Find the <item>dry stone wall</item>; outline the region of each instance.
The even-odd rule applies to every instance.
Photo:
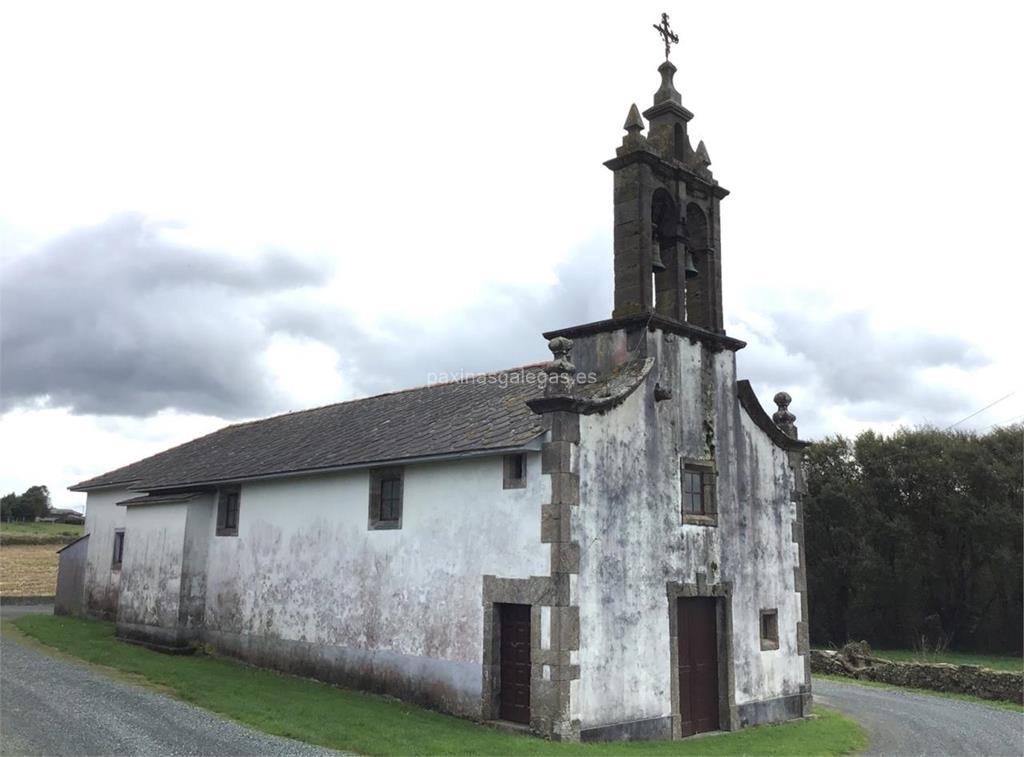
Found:
[[[983,699],[1011,701],[1024,705],[1024,673],[992,670],[978,666],[935,663],[908,663],[896,662],[872,656],[865,642],[849,644],[840,651],[813,650],[811,654],[811,672],[831,674],[901,686],[972,695]]]

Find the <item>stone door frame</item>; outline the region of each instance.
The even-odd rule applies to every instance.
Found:
[[[732,582],[707,584],[705,574],[697,572],[696,583],[667,582],[666,589],[670,635],[671,703],[672,739],[682,739],[682,722],[680,698],[677,606],[681,598],[715,598],[718,666],[719,726],[721,730],[731,731],[738,730],[739,721],[735,696],[734,654],[732,638]]]

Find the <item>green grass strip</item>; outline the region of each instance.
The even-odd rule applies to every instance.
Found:
[[[922,653],[914,650],[900,649],[872,649],[872,654],[878,657],[899,662],[944,663],[958,665],[976,665],[995,670],[1018,672],[1024,671],[1024,658],[1006,655],[993,655],[953,652],[931,653]]]
[[[269,733],[345,751],[374,755],[642,755],[841,755],[861,749],[867,741],[861,726],[829,709],[818,709],[818,718],[681,741],[568,744],[510,734],[385,697],[329,686],[315,681],[251,667],[225,657],[203,654],[184,657],[168,656],[115,640],[113,624],[79,619],[37,615],[18,618],[12,623],[24,634],[71,657],[107,667],[154,686],[174,696]]]

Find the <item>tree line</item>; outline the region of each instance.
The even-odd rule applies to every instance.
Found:
[[[852,440],[841,436],[828,437],[809,448],[805,460],[808,493],[805,499],[805,526],[811,637],[814,645],[827,646],[863,639],[880,648],[947,648],[965,651],[1021,653],[1022,641],[1022,578],[1024,574],[1022,505],[1024,468],[1024,426],[1017,424],[980,434],[932,429],[902,430],[888,437],[867,430]]]
[[[48,515],[51,503],[50,495],[47,486],[32,486],[20,495],[13,492],[0,498],[0,519],[7,521],[32,521],[37,517],[44,517]]]

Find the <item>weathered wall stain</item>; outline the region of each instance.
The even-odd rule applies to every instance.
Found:
[[[672,713],[667,582],[686,584],[724,582],[732,585],[735,705],[798,695],[804,682],[802,661],[796,654],[796,625],[801,613],[793,577],[798,552],[792,540],[792,476],[785,451],[775,447],[746,417],[736,401],[734,355],[658,330],[619,331],[577,338],[572,355],[578,371],[603,371],[622,358],[622,347],[657,358],[657,370],[623,404],[604,415],[585,416],[581,421],[581,501],[576,524],[582,549],[580,582],[581,674],[574,710],[585,728],[626,721],[665,718]],[[681,525],[679,458],[707,459],[713,456],[718,470],[718,527]],[[762,653],[759,633],[760,609],[779,608],[780,650]],[[672,400],[655,402],[654,384],[672,389]]]
[[[209,537],[205,621],[211,639],[230,643],[230,651],[250,659],[268,659],[278,668],[310,670],[311,663],[333,667],[316,670],[317,677],[408,695],[412,688],[411,669],[424,667],[422,662],[398,663],[399,659],[436,661],[429,669],[449,663],[474,665],[478,678],[470,687],[463,672],[454,678],[463,687],[457,695],[448,690],[451,685],[420,681],[429,701],[475,701],[478,715],[482,656],[482,575],[491,574],[523,578],[548,572],[548,550],[540,541],[540,460],[528,460],[528,488],[502,490],[501,457],[406,468],[402,530],[367,531],[368,476],[365,472],[243,485],[238,537]],[[309,645],[303,661],[288,661],[278,650],[299,650],[291,642]],[[239,634],[256,637],[244,642],[235,638]],[[327,648],[349,651],[328,654]]]

